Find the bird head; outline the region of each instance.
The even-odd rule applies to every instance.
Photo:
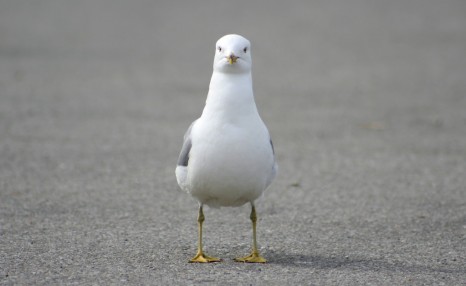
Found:
[[[251,61],[250,43],[247,39],[239,35],[234,34],[230,34],[222,37],[217,41],[216,45],[216,49],[214,61],[214,70],[226,73],[246,73],[251,71],[252,59]]]

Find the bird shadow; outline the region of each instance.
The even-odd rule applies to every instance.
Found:
[[[409,264],[397,261],[387,261],[383,259],[359,258],[348,256],[341,257],[335,256],[312,255],[290,254],[272,251],[269,251],[267,255],[269,264],[275,264],[294,267],[320,269],[343,269],[378,272],[390,272],[422,274],[465,274],[466,270],[450,267],[438,267],[416,264]]]

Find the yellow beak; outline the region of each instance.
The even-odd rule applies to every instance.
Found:
[[[227,58],[230,64],[231,65],[237,61],[238,57],[236,56],[232,53],[233,54],[230,54]]]

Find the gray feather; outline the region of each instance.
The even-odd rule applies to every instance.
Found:
[[[183,144],[178,160],[177,165],[180,166],[184,166],[184,167],[188,166],[189,161],[190,151],[192,147],[191,135],[191,131],[193,126],[196,121],[194,121],[190,126],[186,132],[184,136],[184,140]]]

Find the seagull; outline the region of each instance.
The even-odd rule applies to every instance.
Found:
[[[189,261],[202,263],[222,261],[221,259],[208,256],[203,252],[202,237],[202,226],[205,219],[203,211],[204,204],[213,208],[226,207],[237,207],[249,203],[251,207],[250,218],[252,222],[253,241],[251,254],[245,257],[235,258],[237,262],[265,263],[266,259],[259,254],[256,237],[256,226],[257,218],[254,201],[259,198],[271,183],[277,171],[273,144],[267,128],[259,115],[254,99],[252,84],[251,65],[251,46],[249,40],[239,35],[232,34],[224,36],[217,41],[213,67],[213,71],[206,102],[201,116],[191,124],[184,136],[184,140],[177,164],[176,173],[177,181],[182,190],[186,191],[199,202],[198,219],[198,247],[197,254]]]

